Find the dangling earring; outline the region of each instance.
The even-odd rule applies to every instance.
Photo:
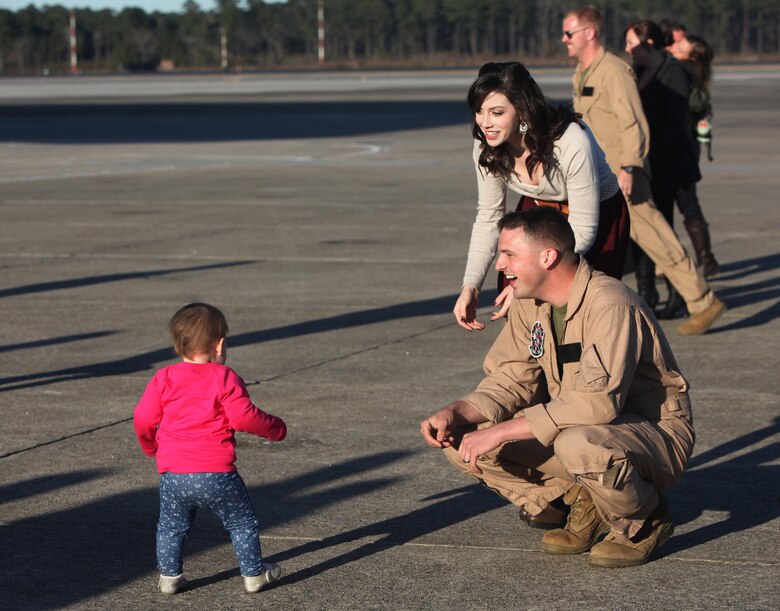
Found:
[[[522,135],[524,135],[528,130],[528,124],[524,121],[522,119],[518,127],[518,132]]]

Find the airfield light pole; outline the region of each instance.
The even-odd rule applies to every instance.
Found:
[[[325,64],[325,29],[324,6],[324,0],[318,0],[318,8],[317,12],[318,24],[318,60],[320,65]]]
[[[228,67],[227,35],[226,29],[224,27],[220,28],[221,60],[221,67],[222,71],[227,71]]]
[[[76,15],[75,9],[71,9],[69,14],[70,18],[69,34],[70,40],[70,70],[72,75],[78,74],[77,53]]]

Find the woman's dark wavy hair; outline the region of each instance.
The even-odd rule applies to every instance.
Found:
[[[500,93],[506,96],[528,128],[524,138],[524,145],[530,153],[525,164],[530,175],[540,163],[546,174],[553,165],[552,154],[554,143],[572,122],[580,124],[570,105],[555,106],[546,98],[526,68],[520,62],[489,62],[480,68],[478,76],[468,91],[467,103],[474,117],[490,93]],[[473,137],[481,142],[479,165],[488,172],[508,181],[514,173],[514,159],[504,144],[494,148],[489,145],[475,118],[472,128]]]
[[[694,35],[689,35],[687,38],[691,48],[687,62],[692,66],[696,75],[697,84],[708,90],[712,76],[712,63],[714,59],[714,53],[710,45],[701,37]]]
[[[652,21],[648,20],[641,20],[628,26],[624,32],[624,39],[629,30],[634,32],[642,46],[646,48],[652,47],[657,50],[663,50],[666,41],[663,31],[659,25]]]

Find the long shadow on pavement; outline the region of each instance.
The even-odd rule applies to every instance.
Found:
[[[758,273],[776,270],[780,267],[780,252],[775,254],[745,259],[720,265],[720,273],[715,279],[719,281],[724,280],[728,281],[733,280],[738,280],[751,275]]]
[[[32,349],[74,342],[78,342],[101,338],[119,333],[117,330],[107,330],[105,331],[100,331],[62,336],[40,340],[35,340],[2,346],[0,346],[0,353],[7,352],[11,352],[19,350]]]
[[[55,490],[61,490],[67,487],[78,484],[107,475],[107,470],[93,469],[75,472],[39,477],[28,480],[6,484],[0,486],[0,504],[27,498]]]
[[[716,288],[716,292],[732,310],[754,304],[770,301],[770,305],[747,317],[726,325],[720,326],[710,331],[712,335],[725,332],[764,325],[780,317],[780,277],[774,277],[747,284],[742,284],[730,287]],[[752,275],[778,270],[780,266],[780,253],[747,259],[722,265],[721,272],[715,279],[715,283],[726,281],[742,280]]]
[[[144,576],[149,576],[149,588],[155,588],[155,531],[158,512],[158,492],[154,487],[112,495],[75,507],[15,521],[7,519],[0,531],[0,571],[3,575],[0,597],[7,608],[29,608],[46,609],[77,605],[87,599],[122,586]],[[363,456],[272,484],[249,487],[261,524],[261,533],[285,523],[302,521],[330,506],[386,489],[400,479],[397,475],[382,475],[382,469],[408,457],[410,452],[395,451]],[[409,515],[397,516],[279,554],[268,559],[278,561],[339,542],[350,542],[380,534],[386,535],[382,541],[362,546],[354,552],[342,555],[290,577],[294,581],[399,544],[490,510],[504,502],[493,495],[468,490],[457,491],[457,496],[425,506]],[[185,558],[216,547],[229,545],[229,537],[213,518],[197,520],[185,547]],[[232,567],[193,582],[194,588],[237,574]],[[86,472],[61,476],[64,485],[91,478],[95,474]],[[39,492],[57,482],[53,479],[47,482],[27,483]],[[41,587],[42,571],[55,570],[46,588]],[[344,516],[344,524],[360,520],[361,516]],[[21,483],[16,497],[26,494]]]
[[[780,456],[780,417],[776,417],[770,425],[737,438],[694,457],[680,483],[670,490],[669,496],[673,503],[675,522],[684,524],[693,521],[707,511],[727,514],[723,520],[705,525],[690,532],[673,537],[661,550],[661,556],[697,546],[733,533],[740,532],[771,521],[780,515],[778,492],[780,488],[780,465],[775,464]],[[747,448],[774,438],[774,441],[746,452]],[[724,462],[719,460],[735,452],[741,454]]]
[[[235,261],[188,267],[181,267],[158,270],[108,274],[58,280],[21,286],[7,289],[0,289],[0,298],[21,295],[102,284],[116,282],[161,276],[172,274],[198,272],[247,265],[254,263],[253,261]]]
[[[780,253],[747,259],[721,265],[720,275],[710,281],[716,293],[726,304],[730,310],[734,310],[755,304],[770,301],[770,305],[751,315],[726,325],[716,327],[707,333],[710,335],[765,325],[780,317],[780,277],[764,279],[752,283],[726,287],[717,287],[722,282],[740,280],[756,274],[774,271],[780,269]]]
[[[325,548],[351,543],[367,538],[372,539],[357,548],[329,558],[325,561],[281,579],[280,585],[299,582],[326,571],[367,557],[394,547],[403,545],[415,539],[505,505],[508,503],[497,495],[489,493],[481,486],[475,484],[448,492],[449,497],[434,504],[425,506],[410,513],[397,516],[314,542],[310,542],[274,555],[274,561],[282,561],[308,553],[320,551]],[[431,499],[422,499],[423,503]]]
[[[230,336],[230,346],[236,347],[316,333],[324,332],[400,319],[446,313],[450,312],[458,295],[449,295],[441,297],[392,305],[344,314],[267,329]],[[67,368],[45,372],[0,378],[0,392],[46,385],[68,380],[115,375],[123,375],[149,370],[158,364],[171,359],[175,356],[172,348],[163,348],[128,357],[107,362]],[[495,291],[485,291],[481,297],[487,301],[495,298]]]
[[[447,101],[436,100],[362,101],[341,102],[335,101],[306,102],[144,103],[48,104],[0,105],[0,121],[3,125],[0,141],[62,144],[145,143],[204,142],[348,137],[397,131],[428,129],[460,124],[467,126],[470,120],[464,92],[463,100]]]
[[[747,317],[712,330],[708,333],[713,334],[764,325],[771,322],[780,316],[780,278],[773,278],[749,284],[715,290],[716,293],[727,305],[731,310],[767,301],[771,301],[770,305]]]

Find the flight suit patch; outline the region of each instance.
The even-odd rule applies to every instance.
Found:
[[[588,97],[592,97],[594,94],[594,87],[590,86],[586,87],[582,88],[581,96]]]
[[[538,320],[533,326],[531,332],[531,342],[528,346],[531,356],[538,359],[544,354],[544,341],[545,335],[544,330],[540,322]]]

